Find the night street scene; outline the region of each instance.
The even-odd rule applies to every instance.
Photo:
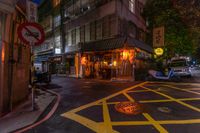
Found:
[[[0,133],[200,133],[200,0],[0,0]]]

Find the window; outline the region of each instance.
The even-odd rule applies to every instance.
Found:
[[[80,42],[85,42],[85,27],[83,26],[81,26],[80,31]]]
[[[109,16],[108,16],[104,18],[103,19],[102,27],[103,33],[103,38],[107,38],[110,37],[110,27]]]
[[[61,16],[59,15],[55,17],[54,18],[54,27],[58,27],[60,25],[61,21]]]
[[[97,41],[98,39],[102,39],[102,21],[100,20],[99,19],[96,23],[96,37]]]
[[[60,36],[56,36],[55,39],[55,46],[56,48],[60,48],[61,46],[61,41]],[[45,46],[44,44],[43,46]]]
[[[61,40],[60,36],[61,35],[55,37],[55,54],[61,54]],[[45,45],[44,44],[44,46],[45,46]]]
[[[86,24],[85,27],[85,40],[86,42],[90,41],[90,24]]]
[[[68,46],[71,46],[72,44],[72,34],[71,33],[73,32],[69,31],[67,35],[68,35],[68,40],[67,38],[68,42]]]
[[[76,31],[76,43],[77,45],[80,41],[80,28],[77,28]]]
[[[129,0],[129,10],[133,13],[135,14],[135,8],[136,2],[135,1],[137,0]]]
[[[110,35],[113,36],[117,34],[117,17],[115,15],[111,15],[113,16],[110,16]]]
[[[75,45],[76,43],[76,29],[72,30],[72,45]]]
[[[90,37],[91,41],[94,41],[96,37],[96,30],[95,26],[95,22],[96,21],[90,23]]]
[[[55,7],[60,4],[60,0],[53,0],[53,3],[54,7]]]

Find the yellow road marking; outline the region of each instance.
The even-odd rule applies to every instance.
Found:
[[[158,92],[149,88],[142,86],[140,87],[144,88],[148,90],[151,90],[153,92],[165,97],[174,101],[189,108],[194,110],[198,112],[200,112],[200,109],[190,105],[179,100],[167,95],[163,93]]]
[[[78,115],[74,113],[66,113],[61,116],[63,116],[70,119],[80,123],[90,129],[98,133],[102,133],[101,130],[105,128],[104,127],[102,124],[99,124],[93,121],[82,116]]]
[[[149,90],[139,90],[131,91],[131,90],[127,92],[129,93],[134,92],[132,93],[143,92],[149,92]]]
[[[141,103],[154,103],[167,102],[174,102],[174,100],[168,99],[163,99],[165,100],[159,99],[161,100],[142,100],[138,102]],[[178,99],[176,100],[185,101],[196,101],[200,100],[200,98],[180,98],[182,99]],[[111,105],[121,103],[119,102],[107,102],[108,105]],[[100,105],[102,105],[102,103],[97,104]]]
[[[172,102],[174,101],[169,99],[165,99],[163,100],[149,100],[139,101],[139,103],[154,103],[167,102]]]
[[[104,123],[106,128],[104,129],[106,129],[105,132],[108,133],[112,133],[113,131],[111,123],[111,121],[108,108],[106,101],[103,101],[103,113]]]
[[[138,87],[147,83],[149,82],[144,82],[139,84],[138,84],[130,87],[118,92],[111,95],[102,99],[96,101],[82,106],[74,109],[68,112],[70,112],[73,113],[71,112],[75,113],[79,111],[87,108],[92,106],[97,105],[101,102],[105,100],[111,99],[112,98],[123,93],[124,92],[126,92],[130,90]]]
[[[200,119],[192,119],[188,120],[170,120],[156,121],[158,124],[163,124],[161,125],[168,124],[196,124],[200,123]],[[114,126],[121,126],[136,125],[151,125],[153,124],[149,121],[123,121],[121,122],[112,122],[111,124]]]
[[[122,121],[120,122],[112,122],[110,123],[114,126],[122,126],[135,125],[151,125],[153,124],[149,121]]]
[[[200,88],[200,83],[181,83],[167,82],[148,82],[151,83],[164,84],[177,85],[188,85],[199,86]]]
[[[169,132],[165,129],[156,121],[148,114],[147,113],[143,113],[143,114],[148,121],[153,124],[154,127],[161,133],[167,133]]]
[[[163,124],[195,124],[200,123],[200,119],[192,119],[190,120],[171,120],[161,121],[157,121],[158,123]]]
[[[163,124],[187,124],[200,123],[200,119],[184,120],[173,120],[157,121],[152,118],[149,114],[145,113],[143,114],[147,119],[149,121],[129,121],[115,122],[111,122],[108,108],[108,104],[115,104],[120,102],[112,102],[108,103],[105,101],[121,94],[125,95],[130,101],[135,101],[133,100],[135,99],[128,95],[128,92],[134,92],[131,90],[137,87],[141,87],[145,89],[147,90],[145,91],[151,91],[161,95],[170,99],[158,100],[152,100],[140,101],[140,103],[160,102],[172,102],[174,101],[179,103],[183,105],[199,112],[200,109],[197,108],[187,104],[181,101],[200,100],[200,98],[188,98],[176,99],[167,95],[164,94],[143,86],[144,85],[149,82],[145,82],[128,88],[104,98],[88,104],[82,106],[78,108],[72,110],[61,115],[62,116],[68,118],[77,122],[98,133],[118,133],[112,129],[112,126],[116,126],[121,125],[121,126],[126,125],[154,125],[155,128],[162,133],[168,132],[160,125]],[[103,114],[104,122],[98,122],[100,123],[91,120],[85,117],[81,116],[75,113],[77,112],[93,106],[95,106],[96,105],[103,105]],[[141,92],[143,90],[137,90]]]
[[[190,90],[183,89],[169,85],[162,85],[173,89],[174,89],[183,91],[195,94],[200,95],[200,93],[199,92],[195,92]]]
[[[174,100],[169,99],[165,99],[163,100],[149,100],[139,101],[139,103],[153,103],[166,102],[173,102]],[[182,99],[178,99],[176,100],[185,101],[191,101],[200,100],[200,98],[180,98]]]
[[[153,124],[154,127],[161,133],[168,133],[165,129],[152,118],[149,114],[145,113],[143,113],[143,116],[152,124]],[[135,102],[135,100],[125,92],[123,93],[131,102]]]
[[[113,94],[109,96],[104,98],[88,104],[82,106],[67,112],[63,113],[61,116],[68,118],[77,122],[81,124],[98,133],[108,133],[112,132],[117,133],[117,131],[113,130],[111,125],[109,113],[106,101],[107,100],[114,97],[124,93],[141,85],[148,83],[149,82],[143,82],[143,83],[136,85],[132,86],[121,91]],[[103,107],[104,121],[106,121],[102,124],[103,123],[97,123],[85,117],[81,116],[75,113],[88,108],[99,104],[102,103],[103,103]]]
[[[129,101],[134,102],[136,101],[130,96],[126,93],[124,91],[123,95],[126,96],[127,99],[129,99]]]

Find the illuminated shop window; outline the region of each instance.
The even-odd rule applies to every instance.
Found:
[[[135,0],[129,0],[129,10],[133,13],[135,13],[135,6],[136,4]]]

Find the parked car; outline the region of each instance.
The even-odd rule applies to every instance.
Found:
[[[173,59],[170,63],[170,65],[169,65],[172,70],[174,71],[174,75],[177,76],[184,76],[191,77],[191,72],[189,62],[186,58],[181,58],[177,59]]]

